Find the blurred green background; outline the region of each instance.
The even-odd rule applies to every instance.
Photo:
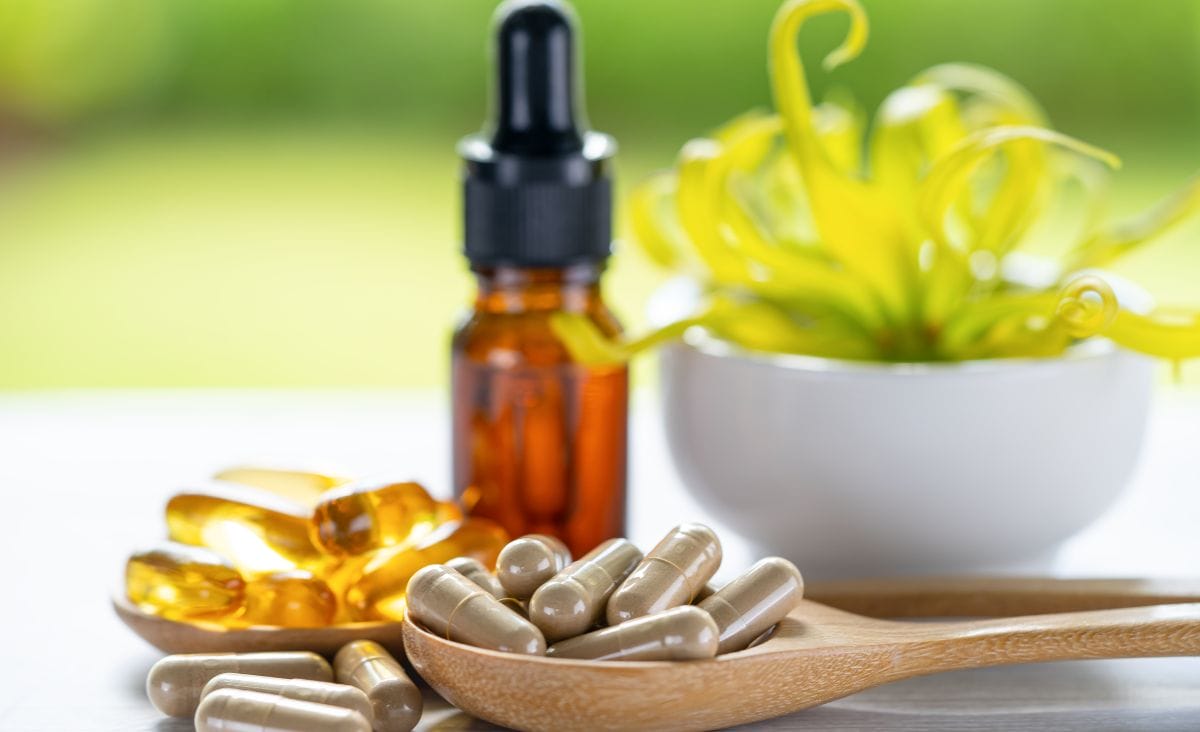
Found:
[[[471,283],[458,252],[457,138],[479,127],[486,113],[488,21],[495,1],[294,0],[0,0],[0,388],[102,386],[432,386],[445,383],[448,330],[469,299]],[[818,96],[832,85],[850,87],[870,111],[888,92],[929,64],[968,60],[997,67],[1031,88],[1062,130],[1115,151],[1126,161],[1116,183],[1116,211],[1132,211],[1168,193],[1200,166],[1200,3],[1190,0],[866,0],[873,37],[863,58],[829,76],[810,69]],[[618,170],[624,185],[671,161],[682,142],[751,107],[768,105],[764,39],[778,0],[577,0],[584,27],[588,106],[593,126],[616,135],[623,147]],[[1121,266],[1166,302],[1200,305],[1200,228],[1189,225]],[[608,277],[608,296],[633,328],[660,276],[635,250],[622,247]],[[846,25],[839,17],[817,21],[803,42],[809,59],[827,51]]]

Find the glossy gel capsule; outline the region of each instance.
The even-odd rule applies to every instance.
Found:
[[[157,709],[168,716],[183,717],[191,716],[195,711],[204,687],[212,678],[224,673],[235,673],[329,682],[333,680],[332,668],[321,656],[310,652],[265,652],[267,653],[178,654],[165,657],[154,664],[147,677],[146,686],[149,699]]]
[[[359,712],[341,707],[281,697],[277,695],[234,689],[220,689],[207,696],[196,711],[195,722],[197,732],[328,732],[371,732],[371,725]]]
[[[126,566],[126,596],[139,610],[172,619],[220,618],[237,612],[242,606],[246,584],[241,574],[224,558],[207,549],[170,542],[166,542],[150,549],[137,552],[130,556]]]
[[[336,556],[355,555],[420,539],[441,523],[460,518],[460,513],[453,506],[436,501],[420,483],[368,480],[343,485],[321,495],[314,508],[312,518],[312,538],[323,550]],[[446,515],[447,507],[454,508],[454,515]]]
[[[701,524],[690,523],[677,526],[651,550],[608,600],[606,612],[608,625],[616,625],[642,616],[654,614],[677,606],[690,604],[719,567],[722,557],[720,540],[711,529]]]
[[[723,654],[744,649],[763,633],[780,621],[799,603],[803,595],[803,579],[795,565],[781,557],[769,557],[758,562],[746,572],[697,605],[712,616],[720,630],[719,653]]]
[[[719,630],[709,614],[694,606],[680,606],[652,615],[643,616],[619,625],[598,630],[553,644],[546,654],[551,657],[595,660],[658,661],[664,660],[681,661],[713,658],[717,654]]]
[[[612,593],[641,560],[642,555],[635,545],[624,539],[612,539],[602,544],[545,582],[532,596],[527,607],[530,619],[551,642],[585,633],[604,616],[605,604]]]
[[[250,486],[271,492],[306,506],[312,505],[321,493],[346,482],[346,479],[320,473],[275,467],[245,465],[225,469],[215,474],[213,479]]]
[[[364,692],[371,702],[374,732],[408,732],[416,726],[422,714],[423,702],[420,690],[390,653],[373,641],[360,640],[349,643],[340,649],[334,659],[334,670],[337,681],[342,684],[348,684]]]
[[[342,707],[358,712],[369,720],[373,714],[371,704],[364,692],[350,685],[300,679],[290,679],[235,673],[223,673],[210,680],[204,687],[201,694],[201,703],[209,695],[221,689],[234,689],[274,695],[284,698]]]
[[[514,540],[502,549],[497,560],[496,575],[509,596],[523,601],[528,600],[541,585],[570,564],[572,558],[569,550],[563,542],[549,535],[531,534]]]
[[[493,650],[532,655],[544,655],[546,644],[542,632],[530,622],[503,605],[499,600],[460,574],[441,565],[431,565],[415,573],[408,585],[407,604],[409,617],[436,634],[451,640]]]

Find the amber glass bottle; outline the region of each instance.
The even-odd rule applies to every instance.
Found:
[[[497,13],[495,46],[497,74],[493,120],[487,133],[466,138],[459,149],[464,158],[465,252],[479,286],[472,313],[454,335],[452,350],[454,484],[469,513],[498,520],[511,534],[544,533],[562,538],[577,557],[607,538],[624,535],[628,374],[624,365],[592,367],[575,363],[550,326],[555,312],[586,313],[607,335],[619,334],[619,325],[602,301],[599,281],[611,246],[611,184],[607,167],[616,147],[610,137],[586,130],[576,102],[572,20],[569,9],[560,2],[523,0],[504,4]]]

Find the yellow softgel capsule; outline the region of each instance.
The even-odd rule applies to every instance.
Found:
[[[312,506],[323,492],[345,483],[347,479],[322,473],[267,466],[243,465],[225,469],[212,476],[217,480],[230,482],[266,490],[306,506]]]
[[[299,568],[321,571],[329,561],[312,542],[309,533],[309,512],[304,507],[262,490],[231,484],[213,482],[197,489],[181,492],[170,499],[165,510],[170,539],[181,543],[208,547],[226,558],[241,571],[251,573],[283,571]]]
[[[356,580],[350,583],[345,595],[345,602],[351,616],[356,620],[385,619],[399,620],[403,617],[405,589],[410,579],[419,569],[432,564],[442,564],[456,557],[468,557],[476,559],[488,567],[493,566],[499,552],[508,541],[508,536],[504,529],[490,520],[479,518],[466,518],[461,521],[444,525],[413,547],[400,546],[379,550],[366,562]]]
[[[207,549],[174,543],[165,544],[134,553],[126,563],[126,596],[142,611],[173,619],[209,619],[235,613],[242,605],[245,583],[242,576],[228,561]]]
[[[291,627],[319,627],[332,624],[338,611],[337,598],[327,583],[307,570],[291,570],[252,577],[246,582],[243,613],[237,619],[239,624]]]
[[[421,484],[414,482],[390,482],[374,480],[355,482],[327,491],[317,501],[312,516],[312,540],[328,553],[339,556],[356,555],[378,549],[412,542],[429,533],[441,523],[459,518],[460,514],[452,504],[444,504],[432,498]]]

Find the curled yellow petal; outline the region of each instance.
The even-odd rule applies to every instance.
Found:
[[[1061,291],[1055,314],[1073,337],[1084,338],[1103,332],[1113,322],[1119,307],[1117,298],[1110,285],[1098,276],[1092,275],[1084,275],[1075,278],[1067,283]]]

